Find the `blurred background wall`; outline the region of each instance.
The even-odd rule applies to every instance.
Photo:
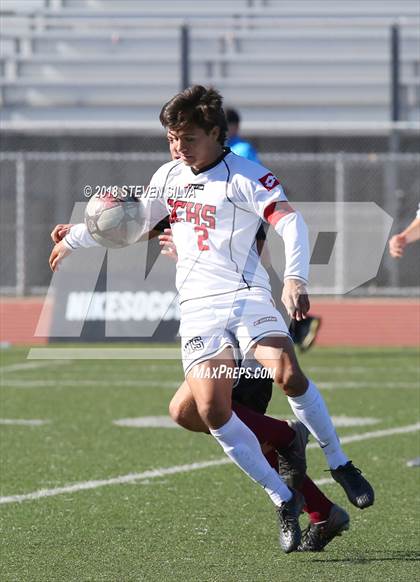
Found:
[[[290,198],[299,201],[374,201],[394,219],[392,231],[397,232],[414,218],[420,195],[420,5],[417,0],[314,1],[306,0],[214,0],[210,2],[158,0],[1,0],[0,100],[1,104],[0,185],[0,292],[12,296],[44,295],[52,279],[46,259],[52,245],[48,234],[57,222],[68,222],[75,202],[82,202],[84,185],[146,184],[153,171],[168,159],[167,144],[157,118],[161,107],[173,94],[192,83],[212,84],[223,93],[226,105],[236,107],[242,115],[242,134],[256,146],[262,160],[288,188]],[[402,262],[389,259],[386,252],[376,277],[351,293],[358,296],[419,296],[418,251],[413,245]]]

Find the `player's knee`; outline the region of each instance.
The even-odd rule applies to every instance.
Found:
[[[195,405],[193,407],[190,402],[181,401],[174,398],[169,405],[169,412],[172,419],[181,427],[194,432],[207,432],[207,426],[202,421],[197,412]]]
[[[292,371],[292,365],[289,359],[284,352],[281,357],[274,370],[274,382],[282,387],[283,387],[290,375]]]
[[[283,389],[286,395],[291,397],[303,395],[306,391],[308,385],[308,381],[306,377],[300,369],[289,368],[285,375],[284,380]]]
[[[284,383],[283,378],[284,378],[283,369],[281,368],[276,368],[275,370],[273,379],[276,384],[282,386],[283,386]]]
[[[186,421],[185,414],[185,410],[184,410],[180,401],[173,398],[169,405],[169,413],[173,421],[179,425],[185,428]]]
[[[223,425],[229,420],[231,413],[231,409],[222,402],[216,401],[208,401],[198,404],[198,410],[199,414],[204,423],[210,428],[218,428]]]
[[[274,380],[280,386],[287,396],[299,396],[305,393],[307,388],[308,382],[304,374],[300,368],[299,364],[295,355],[293,347],[289,349],[285,349],[280,359],[279,366],[277,367]]]

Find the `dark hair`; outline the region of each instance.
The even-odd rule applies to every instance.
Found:
[[[200,85],[194,85],[177,94],[162,107],[159,118],[162,126],[171,130],[178,130],[192,124],[202,128],[208,135],[215,126],[220,129],[218,140],[223,146],[226,138],[227,128],[226,118],[222,107],[223,99],[219,92],[213,88],[206,88]]]
[[[241,120],[239,113],[234,109],[232,108],[227,108],[225,111],[226,119],[228,124],[235,124],[239,125]]]

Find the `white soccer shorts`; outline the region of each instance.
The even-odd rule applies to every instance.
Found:
[[[185,375],[196,365],[217,356],[228,346],[233,348],[234,354],[238,355],[239,348],[240,357],[244,358],[252,346],[262,338],[270,336],[286,336],[290,337],[288,328],[282,316],[275,307],[269,291],[262,288],[242,289],[235,293],[227,293],[215,296],[186,301],[181,306],[181,320],[180,331],[182,351],[182,358]]]

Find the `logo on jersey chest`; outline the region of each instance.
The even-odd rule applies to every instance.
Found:
[[[192,190],[200,190],[200,191],[204,190],[204,184],[187,184],[185,187],[185,189],[189,191]]]
[[[210,229],[215,229],[216,223],[216,206],[189,201],[181,200],[176,200],[169,198],[167,202],[171,210],[169,221],[172,224],[178,222],[187,222]]]

